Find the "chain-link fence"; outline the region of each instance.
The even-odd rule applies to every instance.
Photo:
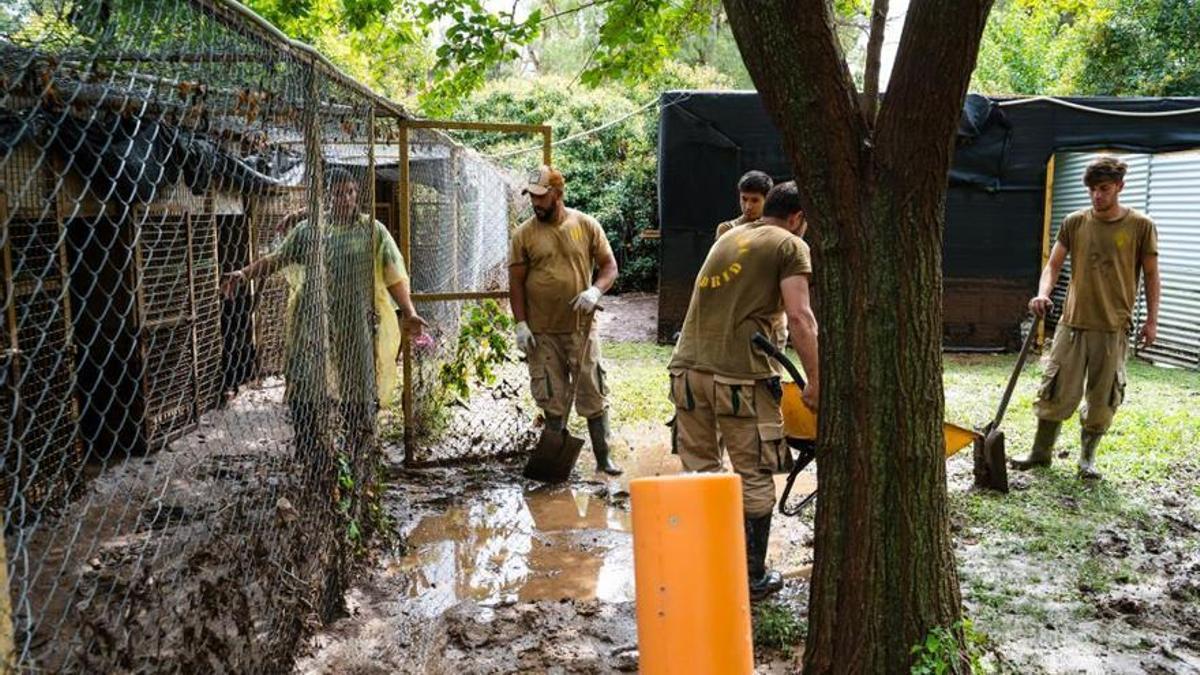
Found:
[[[442,392],[497,365],[503,375],[517,366],[488,359],[508,348],[506,334],[482,358],[473,342],[503,333],[505,308],[436,297],[417,306],[431,320],[433,340],[411,343],[409,426],[393,407],[400,333],[389,294],[400,286],[403,249],[416,292],[477,289],[502,298],[507,233],[516,217],[512,180],[438,131],[410,128],[404,110],[368,91],[234,3],[216,0],[18,0],[0,6],[0,255],[4,271],[0,365],[0,414],[5,439],[0,474],[4,535],[0,604],[0,646],[22,670],[106,672],[264,672],[285,669],[306,629],[337,614],[353,558],[383,523],[375,501],[382,445],[407,435],[433,459],[481,452],[486,434],[517,443],[531,416],[503,377],[453,398]],[[452,450],[434,452],[441,437]]]
[[[430,339],[404,346],[406,373],[412,373],[403,393],[410,401],[405,439],[406,459],[412,465],[507,454],[527,447],[532,440],[535,409],[527,394],[525,367],[518,363],[508,337],[511,327],[506,301],[508,244],[511,231],[533,212],[519,190],[527,178],[488,161],[452,140],[448,133],[481,131],[542,139],[544,163],[550,161],[548,126],[438,122],[410,123],[405,131],[409,171],[399,177],[398,191],[409,191],[411,221],[402,225],[402,243],[411,250],[413,291],[418,310],[431,325]]]

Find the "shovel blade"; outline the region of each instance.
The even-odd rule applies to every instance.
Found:
[[[1007,477],[1007,462],[1004,432],[998,429],[991,429],[982,433],[982,437],[975,441],[973,454],[975,487],[1004,493],[1008,493],[1009,489]]]
[[[527,478],[547,483],[562,483],[568,479],[583,446],[583,439],[572,437],[568,431],[559,432],[543,430],[540,438],[524,468],[523,475]]]

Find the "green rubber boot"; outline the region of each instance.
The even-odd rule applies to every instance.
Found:
[[[1061,427],[1061,422],[1056,422],[1039,419],[1035,439],[1029,455],[1023,459],[1016,459],[1010,460],[1010,465],[1013,469],[1022,471],[1037,467],[1047,467],[1051,465],[1054,446]]]
[[[1104,434],[1081,430],[1081,448],[1078,466],[1078,477],[1085,480],[1102,480],[1102,475],[1095,467],[1095,459],[1097,447]]]
[[[609,420],[608,413],[604,412],[599,416],[588,419],[588,428],[594,456],[596,461],[597,470],[612,476],[622,475],[623,471],[611,460],[608,440],[609,436]]]

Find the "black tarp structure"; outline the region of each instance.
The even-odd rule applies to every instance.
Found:
[[[1143,114],[1200,109],[1200,98],[1115,98],[1007,99],[970,95],[964,104],[947,194],[944,245],[944,340],[946,347],[1012,349],[1019,346],[1019,328],[1028,298],[1035,292],[1042,259],[1047,161],[1057,151],[1106,149],[1156,153],[1200,147],[1200,113],[1148,116]],[[716,224],[738,214],[736,182],[749,169],[763,170],[778,180],[790,178],[791,169],[779,136],[755,92],[669,92],[662,95],[658,150],[661,253],[658,338],[669,342],[682,324],[695,276],[713,240]]]

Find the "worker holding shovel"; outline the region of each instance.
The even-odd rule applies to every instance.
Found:
[[[1017,470],[1050,465],[1061,422],[1073,415],[1082,397],[1084,404],[1080,414],[1081,442],[1078,470],[1080,478],[1096,480],[1102,477],[1095,465],[1096,449],[1125,396],[1125,361],[1140,271],[1144,272],[1147,316],[1138,338],[1145,347],[1156,340],[1160,293],[1156,227],[1149,217],[1118,202],[1128,165],[1109,155],[1093,161],[1085,170],[1084,180],[1093,206],[1066,216],[1040,280],[1038,294],[1028,305],[1037,316],[1044,316],[1054,307],[1050,296],[1068,254],[1071,259],[1071,275],[1066,300],[1035,405],[1039,425],[1030,456],[1010,463]]]
[[[610,457],[607,388],[601,360],[599,338],[593,317],[601,297],[617,279],[618,266],[604,232],[596,219],[564,205],[565,181],[560,171],[543,165],[530,179],[522,194],[528,194],[535,215],[516,229],[510,242],[509,267],[510,295],[518,348],[527,356],[533,398],[543,412],[545,424],[542,446],[548,435],[559,435],[561,446],[571,405],[586,419],[597,469],[613,476],[622,473]]]
[[[767,195],[762,219],[734,228],[715,242],[697,276],[680,336],[669,364],[670,394],[675,410],[673,441],[686,471],[719,472],[723,468],[716,434],[721,433],[734,469],[742,479],[744,521],[751,598],[760,599],[782,588],[781,574],[767,569],[765,561],[775,497],[774,472],[788,470],[792,458],[784,436],[781,408],[782,389],[774,360],[752,347],[751,339],[757,332],[767,336],[781,349],[788,333],[809,379],[801,397],[815,411],[818,399],[817,323],[809,302],[809,277],[812,271],[808,247],[800,237],[807,228],[796,183],[788,182],[775,186]]]

